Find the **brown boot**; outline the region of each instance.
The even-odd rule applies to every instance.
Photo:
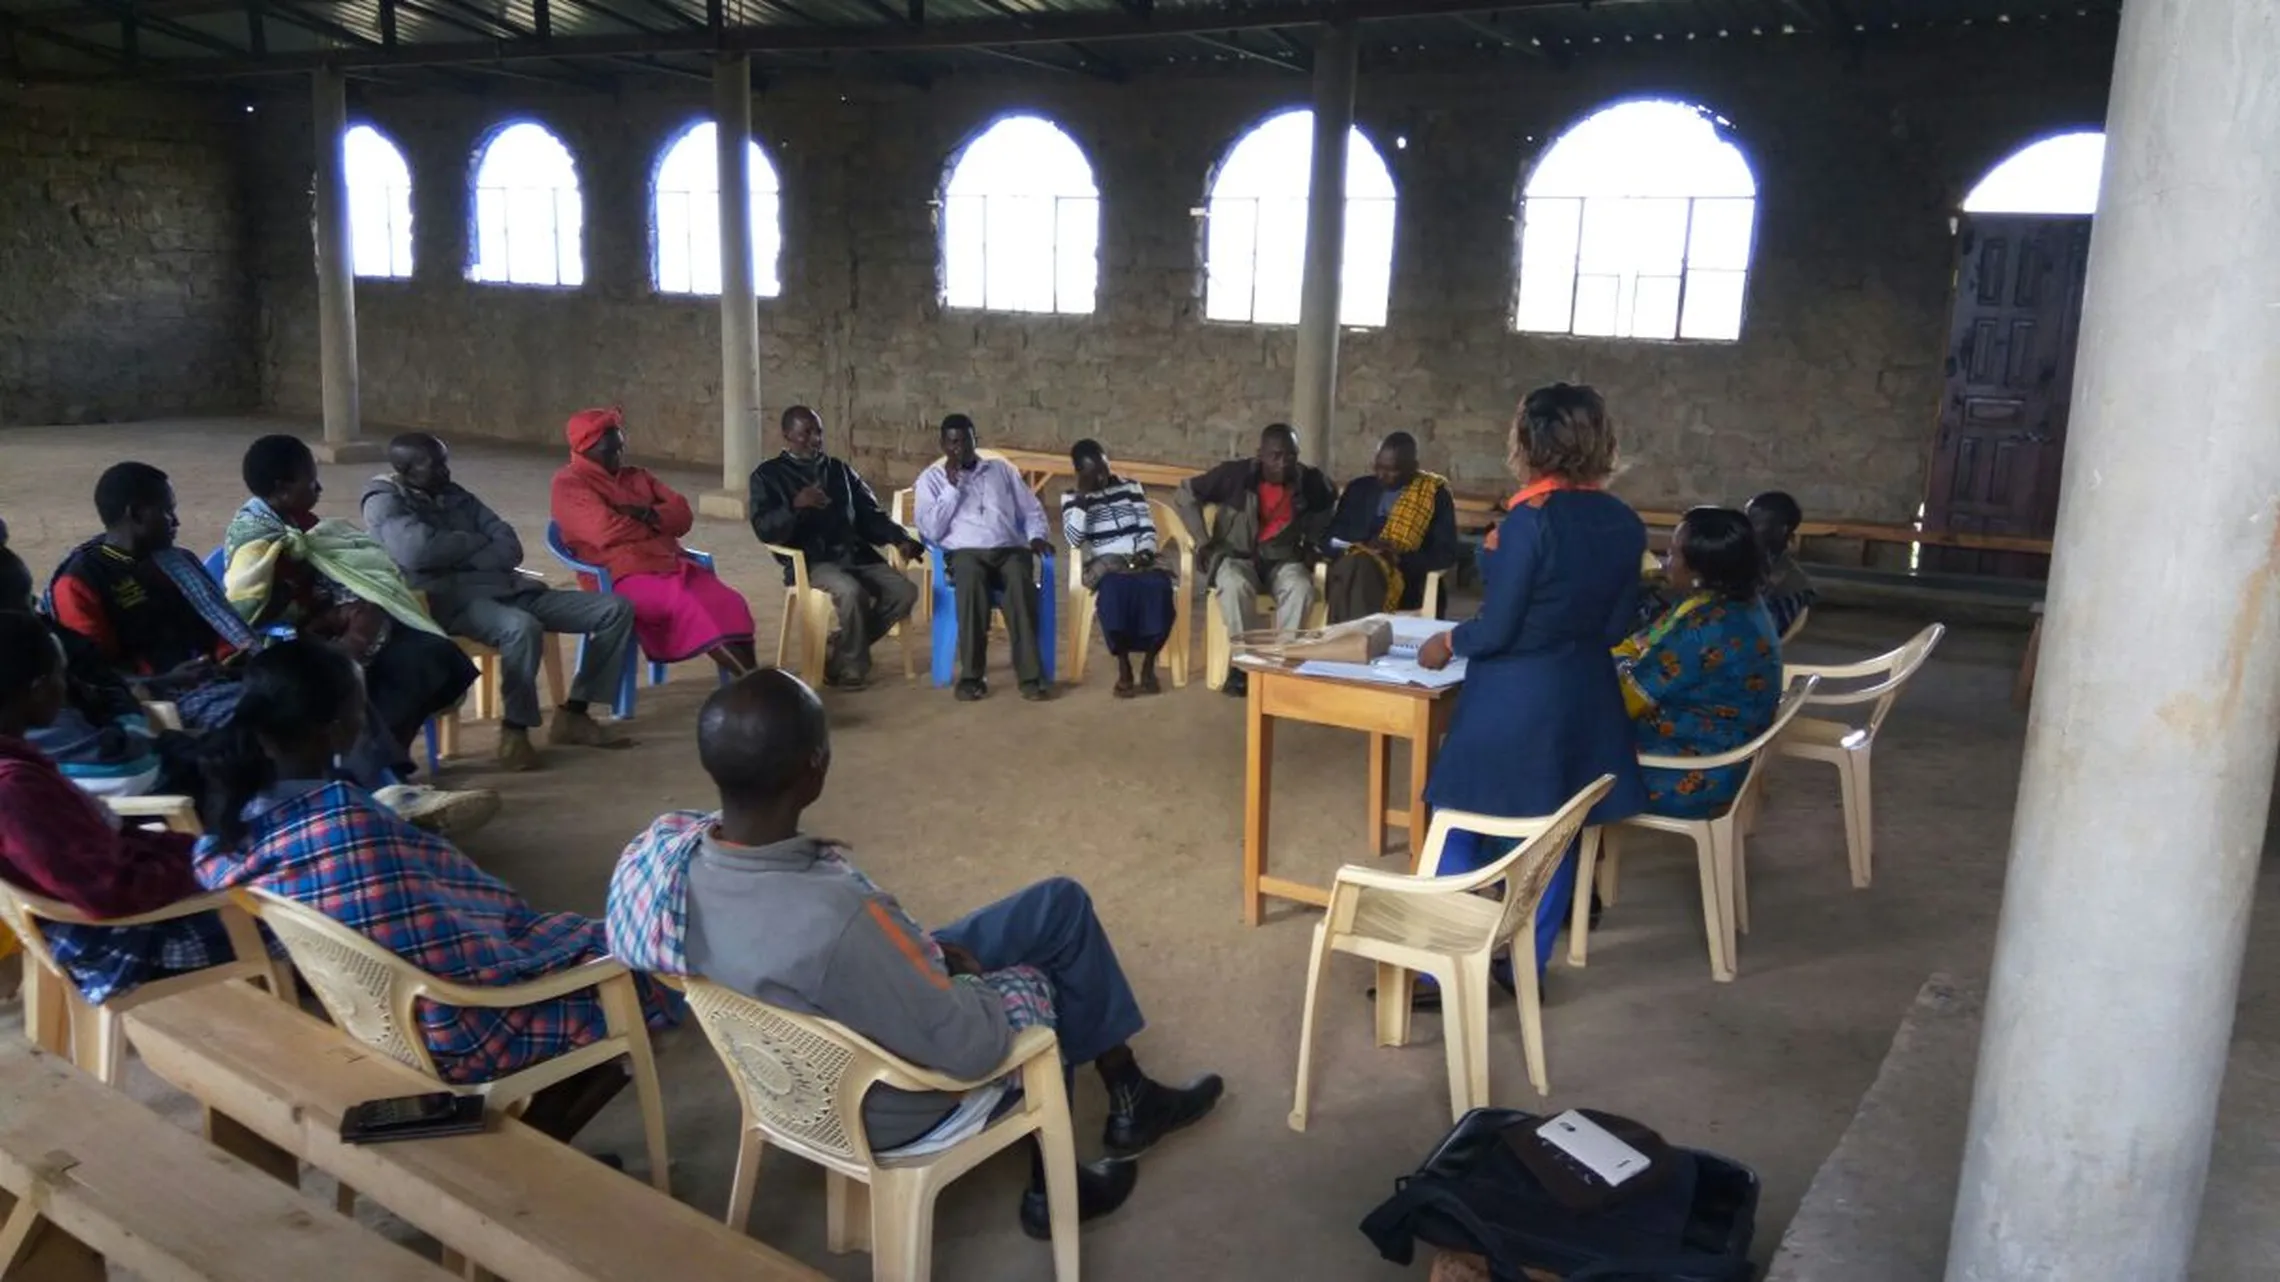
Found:
[[[548,742],[556,746],[581,746],[608,749],[622,749],[634,746],[635,741],[620,735],[596,721],[587,713],[562,708],[555,712],[548,729]]]
[[[496,757],[501,768],[517,772],[524,772],[540,769],[541,757],[526,728],[508,726],[502,727]]]

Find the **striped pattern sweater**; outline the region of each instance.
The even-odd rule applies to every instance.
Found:
[[[1158,551],[1157,534],[1145,491],[1139,483],[1120,479],[1103,489],[1092,493],[1067,492],[1062,498],[1064,536],[1069,546],[1079,551],[1085,563],[1104,555],[1117,555],[1129,558]]]

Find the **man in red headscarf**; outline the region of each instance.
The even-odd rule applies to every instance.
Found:
[[[573,457],[553,478],[550,505],[564,545],[574,558],[605,571],[610,588],[633,604],[638,644],[653,662],[673,663],[705,654],[732,677],[755,670],[754,625],[748,603],[709,569],[686,556],[678,540],[694,525],[690,503],[644,469],[624,465],[625,421],[619,409],[584,409],[569,419],[566,432]]]

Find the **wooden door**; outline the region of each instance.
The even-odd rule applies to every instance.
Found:
[[[1924,528],[1930,531],[2048,538],[2054,526],[2091,225],[2087,216],[1965,216],[1959,232],[1954,308],[1945,370],[1946,386],[1928,477]],[[1930,570],[2040,578],[2048,572],[2046,556],[1926,547],[1922,564]]]

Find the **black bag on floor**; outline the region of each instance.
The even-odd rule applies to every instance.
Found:
[[[1654,1143],[1655,1169],[1620,1186],[1594,1210],[1576,1210],[1532,1171],[1521,1146],[1538,1144],[1533,1131],[1546,1119],[1515,1109],[1475,1109],[1462,1118],[1417,1171],[1398,1180],[1396,1194],[1365,1217],[1360,1227],[1388,1261],[1410,1264],[1416,1242],[1485,1256],[1494,1282],[1521,1282],[1524,1267],[1576,1282],[1748,1282],[1755,1273],[1749,1259],[1759,1187],[1754,1172],[1721,1156]],[[1587,1114],[1618,1134],[1627,1129],[1651,1138],[1653,1133],[1606,1114]]]

